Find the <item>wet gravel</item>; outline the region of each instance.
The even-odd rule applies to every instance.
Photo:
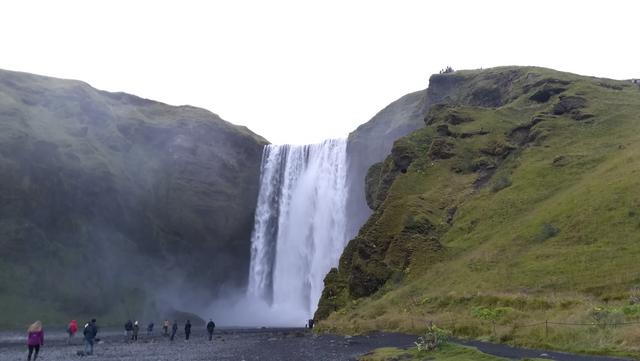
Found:
[[[160,335],[147,335],[142,332],[137,342],[126,341],[123,335],[117,332],[109,332],[98,334],[102,341],[94,346],[94,356],[78,357],[77,352],[83,349],[82,338],[78,336],[71,344],[67,344],[64,336],[46,338],[38,360],[168,360],[176,361],[215,360],[234,360],[238,361],[269,360],[353,360],[358,356],[378,347],[406,347],[414,345],[415,336],[387,333],[378,333],[362,336],[348,337],[332,335],[317,335],[302,329],[257,329],[253,330],[216,330],[213,341],[209,341],[205,331],[195,331],[188,342],[184,339],[184,335],[179,333],[173,342]],[[16,338],[0,340],[0,361],[26,360],[27,346]]]

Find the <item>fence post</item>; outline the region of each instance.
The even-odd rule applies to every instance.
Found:
[[[545,320],[545,339],[549,338],[548,337],[548,320]]]

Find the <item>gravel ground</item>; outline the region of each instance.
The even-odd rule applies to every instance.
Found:
[[[82,337],[77,337],[71,344],[67,344],[66,335],[62,332],[45,333],[45,346],[41,349],[39,360],[77,360],[176,361],[223,360],[246,361],[262,360],[267,361],[315,361],[354,360],[358,356],[380,347],[412,347],[416,336],[392,333],[374,333],[364,336],[347,337],[334,335],[319,335],[311,333],[304,329],[236,329],[216,330],[213,341],[209,342],[205,330],[195,330],[188,342],[180,332],[173,342],[160,335],[149,336],[142,331],[137,342],[127,341],[122,333],[109,329],[100,331],[101,342],[94,346],[94,355],[86,357],[78,356],[77,352],[83,349]],[[454,342],[478,348],[482,352],[510,359],[535,358],[545,358],[560,361],[621,361],[624,359],[598,356],[575,355],[548,351],[517,348],[506,345],[472,341],[455,340]],[[27,351],[24,334],[4,332],[0,334],[0,361],[19,361],[26,360]]]
[[[179,333],[173,342],[162,336],[148,336],[142,333],[137,342],[126,342],[123,335],[115,332],[98,334],[102,341],[94,346],[94,355],[86,357],[77,356],[77,352],[83,349],[82,338],[76,338],[71,345],[67,345],[63,336],[54,335],[48,340],[45,334],[45,344],[41,351],[39,360],[140,360],[151,361],[170,360],[174,361],[211,360],[233,360],[238,361],[269,360],[352,360],[356,357],[378,347],[406,347],[412,345],[416,337],[398,334],[378,333],[366,336],[347,337],[331,335],[315,335],[303,329],[263,329],[259,330],[216,330],[213,341],[209,342],[204,331],[195,331],[188,342],[184,340],[184,335]],[[26,360],[27,352],[25,344],[14,338],[10,340],[0,338],[0,361]]]

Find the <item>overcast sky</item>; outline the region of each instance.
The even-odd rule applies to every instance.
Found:
[[[230,122],[245,125],[274,143],[307,143],[346,135],[389,103],[404,94],[427,87],[429,75],[448,65],[458,69],[513,65],[536,65],[583,74],[621,79],[640,77],[640,11],[636,1],[603,1],[598,3],[581,1],[373,1],[113,1],[21,1],[2,2],[0,21],[0,68],[82,80],[100,89],[126,92],[176,105],[187,104],[207,108]]]

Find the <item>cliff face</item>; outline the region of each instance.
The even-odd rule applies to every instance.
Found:
[[[504,67],[479,71],[462,71],[432,76],[427,93],[443,100],[432,104],[424,119],[423,127],[396,141],[386,159],[370,168],[366,178],[366,199],[374,211],[344,251],[338,268],[331,271],[325,280],[325,289],[316,315],[327,327],[350,332],[376,328],[415,331],[411,316],[445,322],[454,317],[456,335],[477,337],[486,334],[481,321],[470,316],[474,307],[508,307],[509,322],[532,323],[552,314],[560,320],[589,321],[589,308],[578,306],[613,301],[624,303],[634,291],[640,269],[631,255],[639,252],[637,230],[638,178],[634,175],[639,165],[638,113],[640,109],[640,87],[629,82],[585,77],[539,68]],[[514,331],[507,338],[527,337]]]
[[[348,184],[349,188],[349,197],[347,201],[347,213],[350,217],[348,231],[349,237],[354,237],[360,228],[371,214],[371,207],[367,205],[365,186],[365,179],[371,166],[383,160],[390,152],[395,141],[411,132],[424,126],[423,120],[432,104],[453,102],[457,93],[458,78],[435,75],[429,79],[429,85],[427,89],[408,94],[390,104],[368,121],[349,134],[347,151],[349,174]]]
[[[245,282],[249,256],[249,242],[257,193],[262,148],[266,141],[243,127],[234,126],[205,110],[187,106],[175,107],[122,93],[109,93],[97,90],[84,83],[0,70],[0,249],[1,288],[0,304],[6,311],[0,317],[0,324],[8,324],[36,317],[55,319],[84,315],[130,314],[161,293],[164,298],[162,304],[180,308],[181,303],[193,303],[189,296],[199,294],[204,302],[224,282],[237,285]]]

